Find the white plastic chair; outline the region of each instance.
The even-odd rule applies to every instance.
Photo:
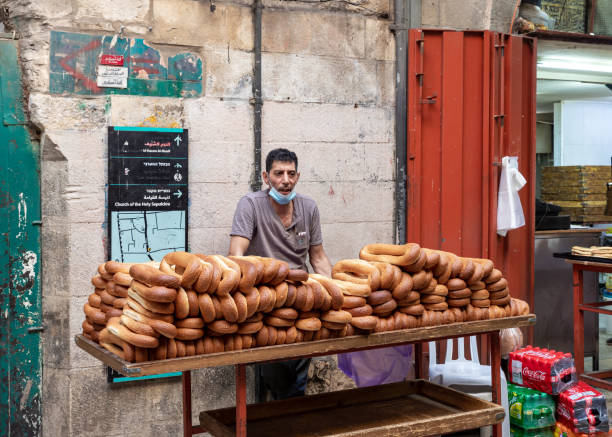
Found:
[[[436,347],[435,342],[429,342],[429,381],[456,389],[486,400],[491,400],[491,367],[487,365],[481,365],[479,359],[475,336],[470,336],[470,361],[465,358],[463,337],[458,338],[458,356],[457,360],[452,359],[454,344],[452,339],[447,340],[446,356],[444,364],[438,364],[436,358]],[[502,426],[502,437],[510,437],[510,428],[508,404],[507,385],[505,374],[500,370],[501,400],[505,412],[505,416]],[[491,436],[490,427],[485,427],[480,430],[481,437]]]

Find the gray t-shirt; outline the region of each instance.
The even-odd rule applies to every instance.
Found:
[[[269,202],[269,189],[244,195],[237,205],[232,225],[231,236],[240,236],[251,240],[246,254],[277,258],[288,262],[291,268],[298,268],[307,270],[306,261],[310,246],[322,244],[322,237],[318,207],[313,199],[304,195],[297,194],[293,201],[293,219],[291,225],[286,229]]]

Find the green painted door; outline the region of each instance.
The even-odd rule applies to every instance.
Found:
[[[0,230],[1,234],[0,251],[1,256],[0,279],[2,286],[0,297],[0,418],[0,437],[36,436],[41,434],[41,357],[40,334],[42,328],[40,284],[40,212],[39,145],[31,142],[23,109],[24,101],[15,40],[0,40]]]

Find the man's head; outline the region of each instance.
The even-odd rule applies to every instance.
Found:
[[[272,188],[272,192],[273,199],[279,203],[284,204],[285,200],[281,198],[287,196],[291,196],[294,189],[299,179],[300,173],[297,171],[298,159],[295,153],[283,148],[275,149],[269,152],[266,158],[266,170],[262,174],[264,182]],[[274,190],[282,196],[275,196]]]

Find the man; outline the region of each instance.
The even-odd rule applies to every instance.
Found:
[[[331,264],[323,248],[318,208],[315,202],[309,197],[295,193],[295,187],[300,177],[297,154],[286,149],[279,148],[269,152],[266,158],[266,167],[262,174],[263,180],[269,188],[245,195],[238,203],[233,220],[230,238],[230,255],[256,255],[275,258],[289,262],[290,268],[307,270],[306,263],[307,257],[315,273],[331,276]],[[258,371],[263,383],[274,399],[304,395],[310,358],[258,366]]]

